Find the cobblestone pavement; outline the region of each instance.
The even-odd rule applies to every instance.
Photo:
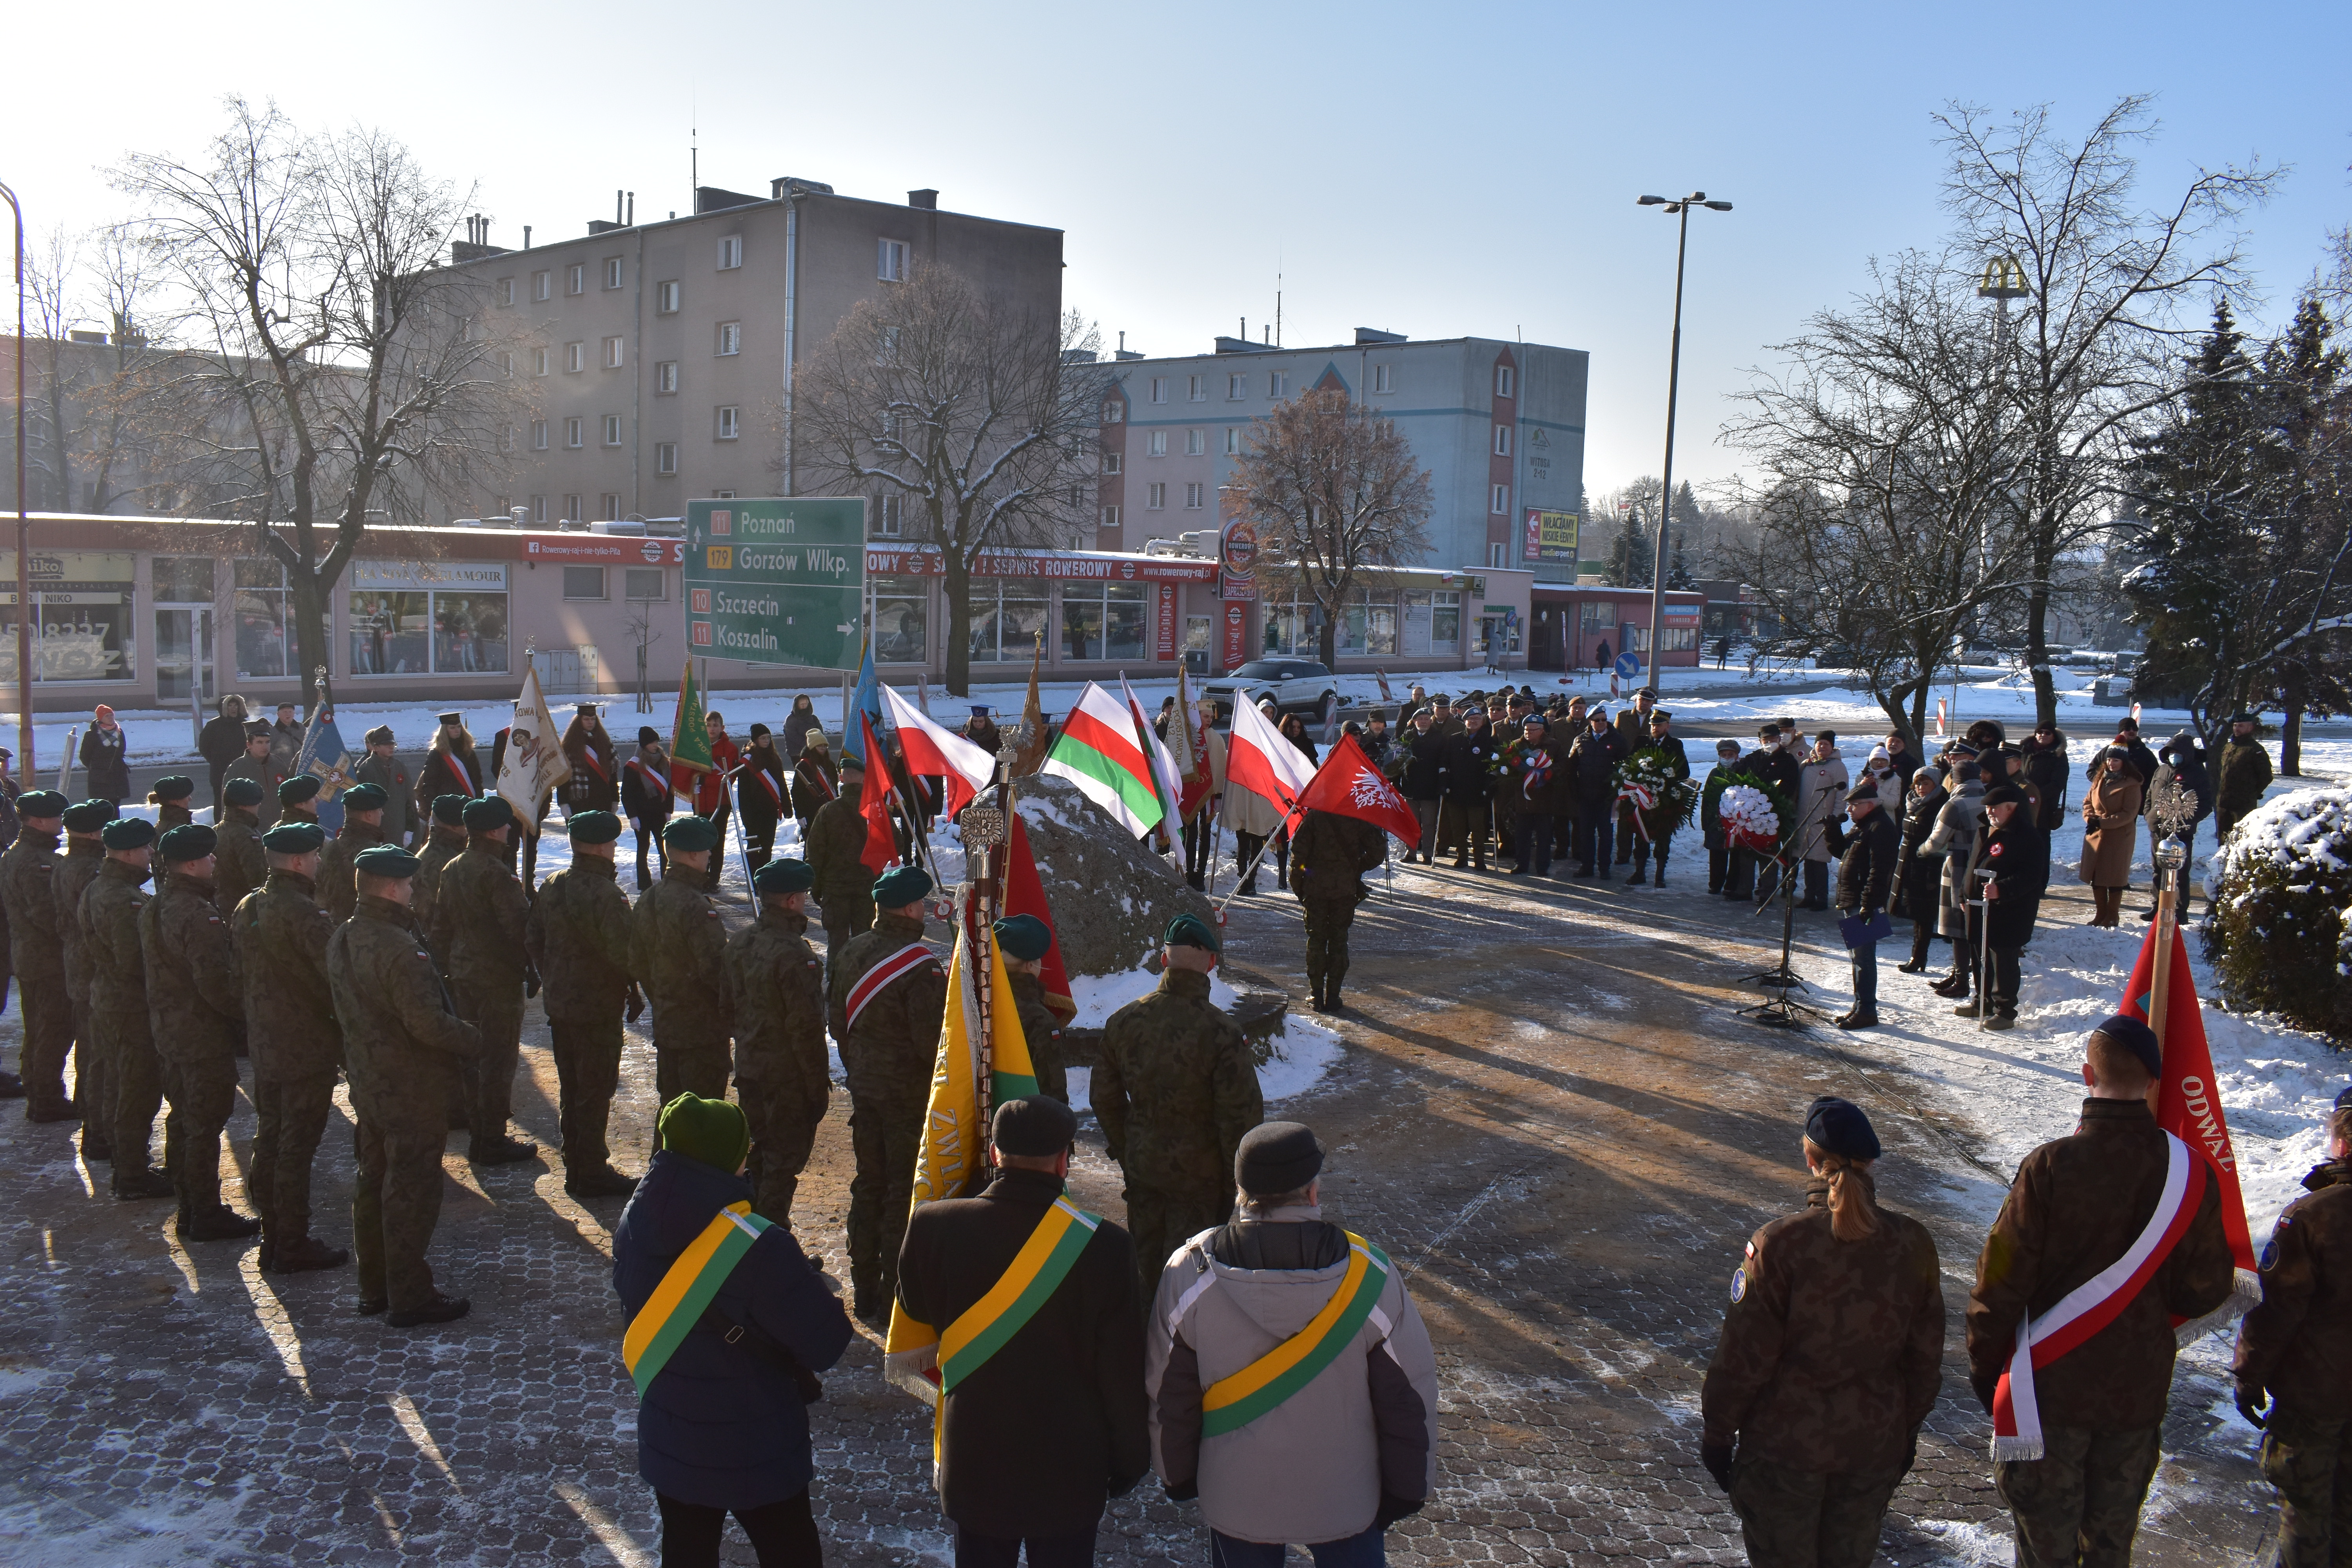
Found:
[[[2000,1178],[1970,1163],[1967,1122],[1912,1094],[1895,1068],[1841,1056],[1825,1031],[1778,1034],[1735,1017],[1741,975],[1768,963],[1761,925],[1696,893],[1528,883],[1442,870],[1402,872],[1358,920],[1342,1064],[1284,1113],[1313,1121],[1332,1149],[1327,1204],[1401,1260],[1438,1344],[1444,1393],[1440,1496],[1390,1541],[1401,1563],[1741,1562],[1736,1521],[1696,1460],[1697,1392],[1730,1271],[1748,1231],[1797,1201],[1797,1116],[1811,1095],[1834,1089],[1870,1108],[1890,1151],[1880,1175],[1886,1202],[1927,1219],[1941,1247],[1953,1349],[1947,1392],[1887,1525],[1884,1557],[1895,1564],[2007,1563],[2011,1542],[1990,1485],[1984,1423],[1960,1376],[1958,1317]],[[472,1296],[473,1316],[445,1330],[400,1332],[353,1315],[350,1272],[263,1277],[244,1244],[176,1245],[165,1204],[115,1205],[74,1154],[69,1130],[0,1118],[0,1177],[16,1196],[0,1226],[0,1552],[9,1564],[653,1563],[652,1500],[635,1472],[633,1410],[607,1270],[615,1203],[574,1204],[546,1163],[474,1173],[455,1156],[433,1262],[447,1288]],[[821,1473],[815,1501],[833,1562],[870,1565],[944,1560],[948,1542],[928,1488],[928,1422],[878,1378],[876,1344],[860,1339],[814,1413]],[[2210,1341],[2184,1362],[2139,1561],[2184,1566],[2249,1562],[2270,1513],[2270,1494],[2214,1411],[2228,1408],[2223,1364]],[[1105,1521],[1102,1556],[1111,1563],[1202,1562],[1206,1548],[1195,1509],[1166,1503],[1149,1481]],[[1235,966],[1298,995],[1301,935],[1286,897],[1236,901],[1229,934]],[[793,1219],[841,1276],[846,1109],[838,1096]],[[632,1035],[614,1142],[625,1167],[640,1164],[651,1107],[650,1047]],[[554,1138],[553,1074],[535,1006],[517,1116],[544,1143]],[[352,1141],[332,1129],[320,1162],[320,1233],[345,1237]],[[1117,1181],[1091,1129],[1074,1178],[1081,1200],[1118,1215]],[[253,1119],[241,1100],[225,1172],[246,1159]]]

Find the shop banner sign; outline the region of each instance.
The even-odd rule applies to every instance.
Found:
[[[1161,584],[1157,589],[1155,658],[1161,661],[1173,661],[1178,656],[1178,605],[1179,590],[1171,584]]]
[[[1525,510],[1525,527],[1522,556],[1525,561],[1575,561],[1579,558],[1580,514],[1570,512],[1529,508]]]
[[[689,501],[683,572],[689,650],[693,655],[770,665],[854,671],[860,667],[866,521],[864,498],[783,498]]]

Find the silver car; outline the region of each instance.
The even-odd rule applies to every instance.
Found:
[[[1337,694],[1334,675],[1319,661],[1294,658],[1271,658],[1246,662],[1226,676],[1204,685],[1203,695],[1216,703],[1217,722],[1228,724],[1238,696],[1255,702],[1272,697],[1279,712],[1320,715]]]

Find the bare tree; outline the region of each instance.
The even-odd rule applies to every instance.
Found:
[[[125,228],[184,299],[183,384],[208,402],[227,402],[241,417],[211,437],[201,474],[255,518],[259,546],[289,572],[297,655],[305,671],[329,666],[326,605],[374,510],[418,518],[434,496],[464,491],[494,467],[516,403],[496,346],[482,328],[487,303],[475,279],[442,267],[443,253],[471,198],[425,174],[402,144],[368,129],[324,138],[300,132],[277,109],[228,100],[228,124],[197,161],[136,153],[110,173],[115,184],[145,209]]]
[[[1259,528],[1261,546],[1320,607],[1319,657],[1327,668],[1336,668],[1338,624],[1351,593],[1378,580],[1382,568],[1416,563],[1431,549],[1426,525],[1433,509],[1431,479],[1393,423],[1335,388],[1309,390],[1281,403],[1252,426],[1244,450],[1234,467],[1225,499],[1229,514],[1245,518]]]
[[[983,551],[1065,542],[1091,510],[1104,377],[1096,365],[1099,335],[1073,312],[1057,319],[1004,301],[949,268],[925,263],[904,283],[855,307],[796,376],[793,403],[776,409],[783,440],[812,483],[851,489],[904,509],[902,536],[940,548],[949,611],[946,688],[954,696],[969,692],[971,576]]]

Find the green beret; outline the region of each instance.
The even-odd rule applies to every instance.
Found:
[[[361,783],[343,792],[341,798],[346,808],[356,810],[380,810],[387,804],[388,795],[381,786],[372,783]]]
[[[615,842],[623,830],[620,818],[609,811],[589,810],[574,814],[569,818],[569,832],[572,841],[577,844],[599,845]]]
[[[318,852],[325,842],[324,829],[319,824],[309,822],[289,822],[276,826],[260,836],[260,841],[265,849],[272,853],[289,856]]]
[[[919,867],[900,866],[882,874],[872,885],[872,898],[878,908],[894,909],[919,902],[929,894],[935,885],[931,878]]]
[[[670,848],[691,853],[708,852],[716,847],[719,839],[717,826],[705,816],[691,814],[672,818],[662,830],[662,842]]]
[[[361,851],[353,859],[357,873],[376,878],[404,879],[413,877],[418,869],[419,860],[415,855],[396,846],[385,844],[374,846]]]
[[[42,789],[24,793],[17,798],[16,806],[20,818],[37,818],[47,819],[61,817],[68,807],[66,797],[57,791]]]
[[[703,1099],[683,1092],[662,1109],[656,1124],[662,1148],[733,1174],[742,1164],[751,1144],[748,1124],[740,1106],[722,1099]]]
[[[432,813],[436,822],[448,826],[463,826],[465,807],[473,796],[452,793],[439,795],[433,801]]]
[[[167,863],[176,864],[197,861],[214,854],[217,845],[217,836],[213,828],[205,825],[186,824],[173,827],[161,835],[158,850]]]
[[[1015,914],[994,921],[992,928],[1000,947],[1007,957],[1025,962],[1042,959],[1050,949],[1053,940],[1051,930],[1041,921],[1028,914]]]
[[[281,805],[296,805],[310,801],[320,793],[321,783],[316,776],[306,773],[289,776],[278,785],[277,797]]]
[[[1202,949],[1213,953],[1221,952],[1221,945],[1212,927],[1196,916],[1187,913],[1176,917],[1166,929],[1163,944],[1168,947],[1187,946]]]
[[[753,887],[761,897],[782,897],[809,890],[813,886],[813,871],[806,860],[793,858],[778,858],[763,864],[753,875]]]
[[[263,790],[258,782],[247,777],[241,776],[226,781],[223,791],[223,800],[226,805],[232,807],[257,807],[263,800]]]
[[[195,785],[192,778],[183,775],[165,775],[155,780],[151,791],[159,802],[171,802],[187,799],[194,795]]]
[[[463,825],[470,832],[487,832],[511,826],[514,820],[514,814],[510,805],[501,795],[468,799],[463,810]]]
[[[61,814],[63,825],[68,831],[79,833],[95,833],[102,828],[118,815],[112,803],[100,799],[90,799],[68,806]]]
[[[101,844],[106,850],[129,850],[153,845],[157,837],[157,831],[153,821],[141,817],[117,818],[106,825],[100,835]]]

